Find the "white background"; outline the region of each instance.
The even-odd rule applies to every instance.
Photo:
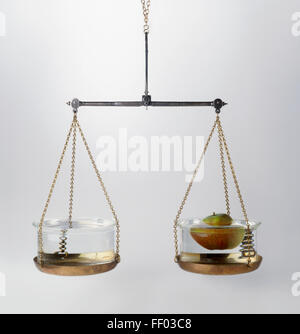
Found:
[[[300,10],[300,1],[264,0],[188,0],[152,0],[150,46],[150,91],[154,100],[211,100],[219,96],[230,103],[221,114],[251,219],[264,222],[259,234],[259,251],[264,257],[264,263],[260,270],[249,275],[233,277],[205,277],[181,271],[173,262],[172,223],[185,190],[184,173],[105,173],[104,178],[120,217],[122,226],[121,247],[122,263],[116,270],[100,276],[81,278],[65,278],[43,275],[35,269],[32,260],[36,253],[36,238],[31,222],[39,219],[72,115],[65,102],[75,97],[85,100],[136,100],[142,95],[144,84],[144,52],[143,19],[139,1],[57,0],[1,0],[0,9],[6,16],[6,37],[0,37],[0,97],[1,179],[0,271],[7,275],[7,297],[0,299],[0,311],[4,313],[72,313],[216,313],[299,312],[300,298],[292,297],[292,273],[300,271],[299,252],[300,229],[299,220],[299,104],[300,73],[299,64],[300,39],[291,34],[293,13]],[[207,135],[215,116],[210,108],[144,110],[144,109],[81,109],[79,117],[93,151],[99,137],[103,135],[117,136],[119,128],[128,128],[129,136],[174,135]],[[182,216],[205,216],[213,211],[225,211],[220,169],[214,141],[206,159],[204,181],[196,186]],[[97,216],[111,218],[84,151],[82,151],[77,174],[75,206],[75,216]],[[67,177],[70,173],[65,169],[59,181],[48,217],[67,216]],[[236,195],[232,192],[235,217],[241,216]]]

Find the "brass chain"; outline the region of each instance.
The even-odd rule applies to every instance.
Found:
[[[243,214],[247,225],[246,238],[247,240],[242,241],[246,244],[246,248],[252,245],[252,240],[253,236],[250,225],[244,201],[241,193],[240,188],[230,154],[226,139],[224,133],[219,115],[217,115],[215,122],[208,138],[201,156],[194,172],[183,199],[175,219],[173,228],[174,232],[175,254],[175,262],[178,262],[179,253],[178,240],[178,222],[182,213],[183,209],[185,205],[200,167],[213,135],[217,126],[218,132],[219,143],[220,149],[221,163],[223,178],[226,205],[227,209],[227,213],[230,214],[230,208],[228,188],[224,151],[224,147],[227,156],[233,178],[240,202]],[[253,255],[256,252],[248,251],[248,265],[250,265],[252,260]]]
[[[193,185],[195,179],[197,175],[202,162],[207,150],[212,137],[217,125],[217,121],[216,119],[213,126],[206,143],[204,147],[204,149],[201,155],[198,163],[194,172],[191,180],[188,186],[175,219],[174,222],[173,230],[174,234],[175,252],[175,262],[178,262],[179,251],[178,242],[178,223],[184,207],[185,205]]]
[[[234,181],[236,189],[240,202],[242,210],[245,220],[250,227],[249,222],[249,221],[243,198],[241,193],[240,188],[238,181],[233,164],[227,143],[224,133],[221,123],[220,119],[219,118],[220,129],[223,142],[228,160],[230,167],[231,171]]]
[[[73,129],[72,155],[71,162],[71,171],[70,182],[69,203],[69,219],[68,221],[70,230],[73,226],[72,217],[73,219],[73,210],[74,188],[75,167],[76,157],[76,152],[77,122],[76,124],[77,116],[75,112],[74,115],[74,119],[75,121]],[[60,240],[59,245],[59,254],[63,256],[63,257],[68,256],[67,248],[67,244],[68,236],[67,237],[68,230],[64,228],[61,232],[61,235],[59,239]]]
[[[220,153],[221,163],[223,178],[224,189],[226,206],[227,210],[227,213],[230,217],[230,207],[229,196],[227,179],[226,170],[225,159],[224,154],[223,141],[222,132],[222,128],[219,115],[217,115],[217,122],[218,134]]]
[[[38,236],[38,241],[39,249],[38,260],[41,265],[43,264],[43,225],[44,221],[52,196],[57,180],[65,155],[70,139],[72,132],[73,132],[72,158],[71,165],[70,192],[69,195],[69,223],[70,229],[72,226],[73,206],[74,190],[75,165],[76,159],[76,144],[77,134],[76,130],[78,129],[95,171],[106,199],[112,212],[114,218],[116,223],[116,261],[120,263],[120,226],[118,218],[101,176],[82,130],[78,121],[76,113],[75,112],[73,119],[70,129],[68,133],[66,141],[64,145],[63,151],[60,158],[50,190],[42,215],[39,225]],[[66,234],[67,230],[63,230],[62,233],[60,247],[60,254],[65,255],[67,254],[66,249],[66,241],[67,239]]]
[[[63,148],[63,150],[59,160],[58,166],[56,170],[54,178],[52,182],[48,196],[43,211],[40,221],[39,225],[38,234],[38,261],[42,266],[43,262],[43,226],[45,218],[49,205],[50,201],[52,197],[59,173],[63,162],[66,151],[70,140],[71,134],[76,123],[75,121],[76,119],[74,115],[74,117],[71,126],[67,135],[67,138]]]
[[[234,182],[235,186],[240,202],[245,221],[246,221],[247,227],[247,239],[252,238],[252,233],[249,221],[248,216],[243,198],[241,192],[237,177],[235,171],[227,143],[221,123],[219,116],[217,116],[218,118],[218,122],[220,129],[220,131],[225,149],[227,157],[230,167]],[[252,260],[251,259],[252,257],[250,252],[249,251],[248,258],[248,265],[250,265]],[[249,243],[252,244],[252,241]]]
[[[97,176],[98,180],[100,184],[106,199],[113,215],[114,219],[116,223],[116,258],[115,258],[117,262],[120,262],[120,224],[115,210],[112,204],[111,200],[107,191],[100,173],[98,169],[95,161],[87,142],[79,123],[77,119],[76,118],[76,123],[80,134],[87,152],[92,164]]]
[[[149,17],[151,2],[150,0],[141,0],[141,2],[143,7],[144,23],[145,21],[144,28],[144,33],[149,33],[149,28],[150,30],[149,23]]]
[[[74,114],[75,126],[74,124],[73,130],[73,134],[72,153],[71,170],[70,185],[69,204],[69,226],[71,229],[72,225],[73,208],[74,190],[74,184],[75,168],[76,154],[76,150],[77,124],[77,116],[78,115]]]

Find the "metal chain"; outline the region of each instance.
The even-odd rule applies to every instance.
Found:
[[[233,178],[240,202],[242,210],[245,220],[250,227],[249,222],[249,221],[243,198],[241,193],[240,188],[235,171],[231,157],[227,143],[224,133],[221,123],[220,119],[219,118],[220,129],[223,142],[228,160]]]
[[[236,189],[240,202],[245,221],[246,221],[247,227],[247,233],[248,237],[247,238],[251,237],[252,239],[252,233],[249,221],[248,216],[243,198],[241,193],[240,188],[238,181],[233,164],[229,150],[226,139],[221,123],[220,119],[219,117],[218,124],[219,122],[220,131],[225,149],[228,160]],[[248,265],[250,265],[252,260],[251,259],[251,255],[249,251],[248,258]]]
[[[77,124],[77,116],[75,113],[74,118],[75,124],[73,128],[73,134],[72,153],[71,170],[70,185],[69,204],[69,227],[72,228],[73,205],[74,191],[74,182],[75,168],[76,154],[76,150]]]
[[[107,191],[102,178],[92,154],[85,137],[79,123],[77,119],[76,118],[76,123],[80,134],[92,164],[97,176],[98,180],[100,184],[106,199],[113,215],[114,219],[116,223],[116,258],[115,258],[117,262],[120,262],[120,227],[119,220],[117,216],[116,212],[113,206],[110,198]]]
[[[227,213],[230,217],[230,207],[229,196],[227,179],[226,170],[225,159],[224,154],[223,141],[222,132],[222,128],[219,115],[217,115],[217,120],[218,134],[220,153],[221,163],[223,178],[224,189],[226,206],[227,210]]]
[[[210,133],[198,163],[194,172],[191,180],[188,186],[175,219],[174,222],[173,230],[174,234],[175,252],[175,262],[178,262],[179,253],[178,240],[178,222],[182,213],[183,209],[185,205],[191,190],[195,179],[196,177],[205,155],[212,137],[217,125],[217,120],[216,120]]]
[[[50,189],[44,209],[40,220],[38,232],[38,261],[42,266],[43,262],[43,225],[44,221],[49,205],[57,180],[60,171],[64,158],[68,145],[70,140],[71,134],[76,123],[76,119],[75,116],[74,116],[69,132],[68,132],[66,141],[63,148],[62,154],[61,154],[57,169],[56,170],[54,178],[51,185]]]
[[[73,132],[72,152],[71,165],[70,187],[69,198],[69,221],[68,221],[70,230],[73,226],[72,220],[73,216],[73,210],[74,188],[74,180],[75,172],[76,150],[76,146],[77,124],[76,122],[74,123]],[[67,247],[67,242],[68,238],[67,234],[68,230],[64,228],[61,232],[61,235],[59,239],[60,240],[59,245],[59,254],[63,256],[63,257],[68,256]],[[77,116],[75,112],[74,114],[74,120],[78,119],[77,118]]]
[[[151,2],[151,0],[141,0],[141,2],[143,7],[144,23],[145,21],[144,28],[144,33],[149,33],[149,17]]]

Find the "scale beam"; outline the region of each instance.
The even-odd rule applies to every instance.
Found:
[[[220,99],[217,99],[213,101],[206,102],[192,101],[187,102],[169,101],[152,101],[150,95],[143,97],[142,101],[113,101],[99,102],[85,101],[81,101],[77,99],[71,100],[73,101],[66,103],[72,107],[74,112],[77,112],[80,107],[212,107],[216,109],[216,112],[220,112],[223,106],[228,105]]]

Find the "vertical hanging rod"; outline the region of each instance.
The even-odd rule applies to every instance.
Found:
[[[78,99],[74,99],[70,102],[66,103],[71,106],[74,112],[77,112],[80,107],[147,107],[145,108],[152,107],[213,107],[218,114],[221,110],[227,104],[219,98],[209,102],[193,102],[191,101],[187,102],[165,101],[152,101],[151,95],[149,93],[149,31],[145,28],[145,92],[140,101],[127,101],[99,102],[81,101]]]
[[[149,86],[148,82],[149,78],[149,70],[148,72],[149,64],[148,60],[149,58],[149,52],[148,39],[149,33],[147,32],[145,32],[145,96],[149,96]]]

